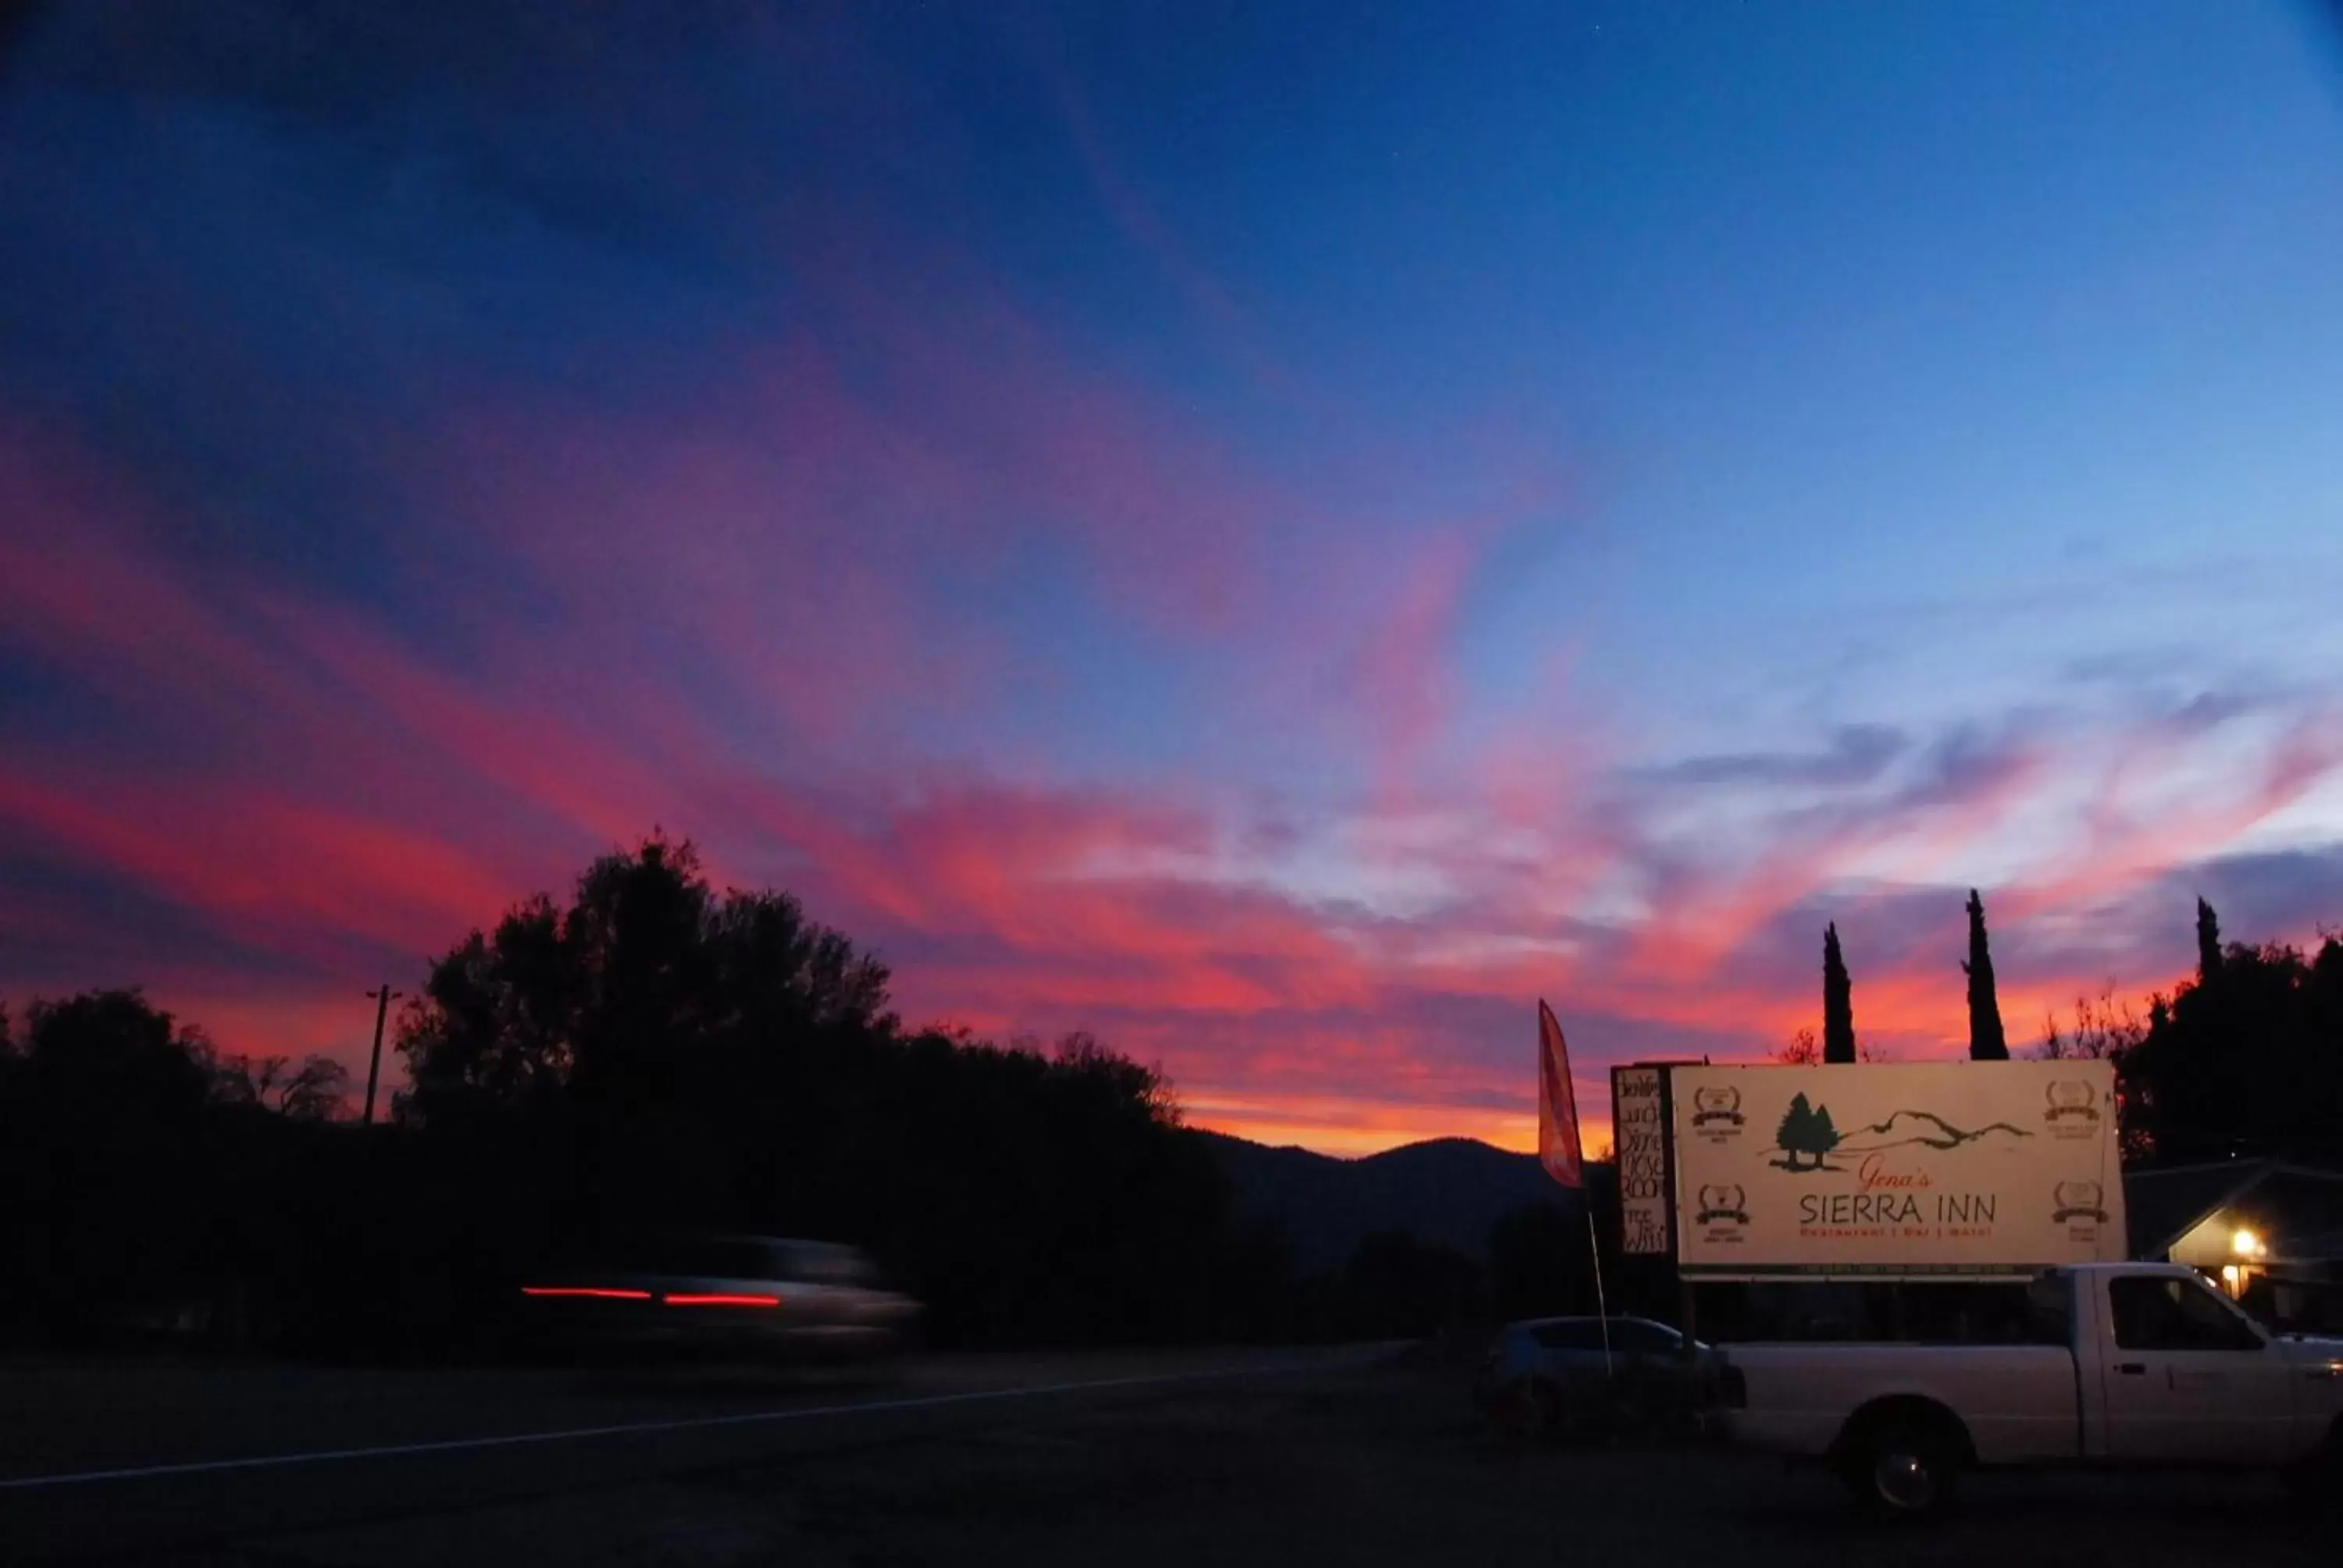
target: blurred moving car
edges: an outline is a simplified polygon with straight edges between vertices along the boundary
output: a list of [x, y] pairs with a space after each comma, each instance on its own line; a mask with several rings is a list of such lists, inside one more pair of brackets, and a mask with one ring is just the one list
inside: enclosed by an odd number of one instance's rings
[[625, 1251], [616, 1266], [550, 1271], [520, 1286], [521, 1325], [539, 1344], [575, 1345], [660, 1344], [843, 1358], [877, 1358], [903, 1348], [920, 1308], [910, 1298], [886, 1288], [872, 1260], [852, 1247], [818, 1241], [737, 1235], [692, 1235], [661, 1238]]
[[1502, 1328], [1488, 1352], [1475, 1390], [1477, 1402], [1510, 1430], [1528, 1438], [1575, 1434], [1608, 1427], [1688, 1437], [1700, 1430], [1718, 1384], [1724, 1360], [1715, 1349], [1655, 1321], [1624, 1315], [1555, 1317], [1517, 1322]]

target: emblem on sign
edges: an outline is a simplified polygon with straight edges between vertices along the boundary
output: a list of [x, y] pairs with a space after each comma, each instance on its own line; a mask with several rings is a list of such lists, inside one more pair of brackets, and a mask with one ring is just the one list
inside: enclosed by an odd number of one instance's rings
[[2103, 1205], [2103, 1190], [2097, 1182], [2077, 1181], [2056, 1183], [2053, 1194], [2056, 1205], [2053, 1217], [2055, 1222], [2063, 1223], [2085, 1219], [2104, 1223], [2109, 1219]]
[[1745, 1209], [1745, 1192], [1740, 1185], [1703, 1185], [1698, 1191], [1700, 1207], [1695, 1216], [1695, 1223], [1705, 1224], [1723, 1222], [1743, 1225], [1749, 1223]]
[[2053, 1124], [2070, 1119], [2096, 1123], [2100, 1117], [2096, 1106], [2097, 1094], [2090, 1084], [2077, 1081], [2060, 1080], [2052, 1081], [2045, 1091], [2050, 1107], [2045, 1114], [2045, 1121]]
[[1745, 1120], [1739, 1110], [1741, 1097], [1738, 1090], [1731, 1087], [1711, 1087], [1699, 1089], [1694, 1095], [1694, 1113], [1691, 1121], [1695, 1130], [1708, 1129], [1713, 1124], [1725, 1123], [1735, 1128], [1742, 1126]]

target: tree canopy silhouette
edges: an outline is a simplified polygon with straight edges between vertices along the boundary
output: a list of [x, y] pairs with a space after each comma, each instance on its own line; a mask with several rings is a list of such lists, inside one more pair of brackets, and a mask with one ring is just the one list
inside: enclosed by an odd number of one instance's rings
[[2220, 944], [2217, 917], [2208, 903], [2198, 900], [2199, 967], [2195, 980], [2151, 998], [2144, 1032], [2135, 1026], [2120, 1032], [2115, 1050], [2127, 1149], [2164, 1165], [2259, 1154], [2343, 1162], [2343, 1129], [2333, 1111], [2343, 1100], [2343, 939], [2328, 934], [2313, 954], [2285, 944]]
[[1856, 1042], [1852, 1016], [1851, 984], [1834, 922], [1826, 927], [1824, 960], [1825, 1026], [1823, 1060], [1827, 1063], [1852, 1063], [1857, 1060]]
[[1143, 1335], [1210, 1315], [1227, 1203], [1206, 1151], [1179, 1135], [1179, 1108], [1161, 1075], [1076, 1033], [1050, 1051], [936, 1030], [907, 1031], [889, 1009], [887, 967], [779, 892], [713, 891], [690, 845], [654, 835], [630, 854], [605, 856], [586, 869], [567, 901], [534, 897], [444, 954], [400, 1021], [397, 1043], [414, 1081], [395, 1106], [401, 1125], [469, 1151], [468, 1161], [495, 1168], [512, 1208], [498, 1221], [518, 1244], [589, 1251], [618, 1233], [679, 1227], [822, 1235], [865, 1242], [934, 1309], [945, 1334], [998, 1340]]
[[34, 1004], [0, 1046], [0, 1307], [55, 1329], [163, 1317], [219, 1324], [230, 1339], [377, 1353], [446, 1354], [492, 1331], [525, 1269], [600, 1261], [645, 1232], [711, 1231], [815, 1236], [862, 1244], [930, 1310], [924, 1331], [947, 1342], [1053, 1342], [1265, 1333], [1291, 1322], [1282, 1256], [1270, 1239], [1238, 1235], [1211, 1151], [1183, 1129], [1170, 1083], [1087, 1034], [1001, 1046], [956, 1030], [907, 1030], [889, 1008], [887, 967], [779, 891], [715, 891], [690, 844], [659, 835], [589, 864], [565, 898], [530, 897], [444, 952], [399, 1020], [396, 1046], [410, 1074], [387, 1126], [340, 1119], [341, 1070], [323, 1059], [227, 1056], [130, 990]]
[[1996, 990], [1982, 902], [1977, 890], [1971, 889], [1967, 903], [1968, 925], [1968, 957], [1961, 965], [1967, 979], [1967, 1002], [1969, 1020], [1969, 1055], [1973, 1060], [2008, 1060], [2009, 1053], [1997, 1003]]
[[713, 894], [693, 846], [654, 835], [631, 854], [601, 857], [581, 877], [566, 908], [542, 894], [522, 901], [488, 934], [476, 930], [434, 965], [421, 996], [402, 1013], [396, 1041], [413, 1079], [397, 1113], [420, 1123], [537, 1104], [560, 1095], [615, 1107], [663, 1103], [698, 1089], [706, 1075], [746, 1070], [750, 1090], [764, 1088], [773, 1053], [891, 1032], [886, 967], [837, 932], [808, 920], [797, 900], [780, 892]]
[[2117, 1003], [2110, 982], [2097, 999], [2078, 995], [2074, 1004], [2072, 1024], [2062, 1030], [2055, 1013], [2046, 1015], [2043, 1038], [2034, 1053], [2038, 1060], [2118, 1060], [2145, 1039], [2149, 1026], [2129, 1002]]
[[1771, 1053], [1771, 1060], [1777, 1064], [1800, 1066], [1815, 1065], [1821, 1060], [1820, 1046], [1813, 1029], [1802, 1027], [1795, 1030], [1786, 1043]]
[[248, 1065], [240, 1059], [221, 1060], [201, 1030], [181, 1025], [135, 990], [106, 990], [58, 1001], [35, 1000], [25, 1011], [21, 1049], [12, 1044], [0, 1061], [0, 1270], [15, 1276], [12, 1291], [0, 1284], [0, 1297], [59, 1332], [86, 1332], [110, 1313], [155, 1307], [186, 1295], [224, 1254], [239, 1221], [223, 1181], [247, 1169], [237, 1157], [246, 1114], [236, 1091]]

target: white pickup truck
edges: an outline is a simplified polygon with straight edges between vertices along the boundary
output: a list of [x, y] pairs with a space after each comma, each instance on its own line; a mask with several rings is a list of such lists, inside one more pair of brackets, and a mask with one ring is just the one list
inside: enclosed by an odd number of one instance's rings
[[2191, 1269], [2172, 1264], [2093, 1264], [2046, 1271], [2029, 1286], [2036, 1342], [2009, 1344], [1787, 1343], [1728, 1346], [1724, 1374], [1724, 1432], [1735, 1443], [1826, 1463], [1866, 1505], [1890, 1515], [1923, 1515], [1946, 1500], [1965, 1468], [2093, 1464], [2300, 1467], [2330, 1490], [2343, 1491], [2343, 1341], [2270, 1336]]

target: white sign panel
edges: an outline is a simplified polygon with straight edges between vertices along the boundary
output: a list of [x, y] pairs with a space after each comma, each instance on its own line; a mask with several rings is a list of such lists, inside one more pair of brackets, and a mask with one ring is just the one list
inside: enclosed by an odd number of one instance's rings
[[2016, 1275], [2054, 1264], [2123, 1259], [2127, 1247], [2111, 1065], [2101, 1060], [1679, 1068], [1672, 1070], [1679, 1257], [1684, 1274], [1700, 1277]]
[[1655, 1066], [1614, 1067], [1612, 1071], [1614, 1154], [1620, 1191], [1623, 1253], [1666, 1255], [1673, 1251], [1668, 1161], [1668, 1130], [1664, 1120], [1665, 1069]]

